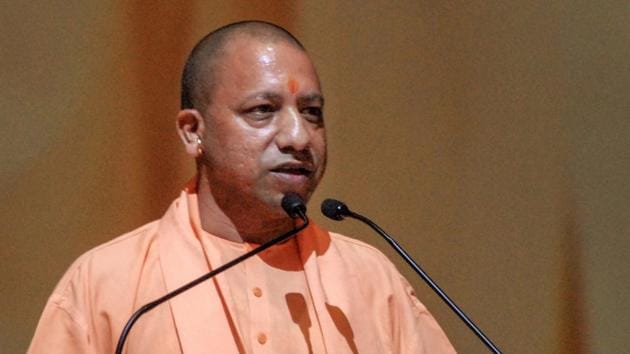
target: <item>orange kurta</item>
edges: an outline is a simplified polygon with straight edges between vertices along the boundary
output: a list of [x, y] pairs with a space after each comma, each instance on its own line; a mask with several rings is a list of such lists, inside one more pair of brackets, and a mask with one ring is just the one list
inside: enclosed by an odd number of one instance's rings
[[[126, 344], [126, 353], [444, 353], [455, 352], [446, 336], [424, 306], [414, 297], [412, 288], [389, 261], [376, 249], [359, 241], [325, 231], [312, 224], [293, 240], [272, 248], [176, 297], [147, 313], [133, 327]], [[52, 294], [45, 308], [28, 353], [113, 353], [121, 330], [132, 313], [141, 306], [184, 284], [250, 249], [253, 245], [230, 242], [204, 232], [199, 228], [195, 194], [185, 190], [161, 219], [115, 239], [84, 254], [68, 270]]]

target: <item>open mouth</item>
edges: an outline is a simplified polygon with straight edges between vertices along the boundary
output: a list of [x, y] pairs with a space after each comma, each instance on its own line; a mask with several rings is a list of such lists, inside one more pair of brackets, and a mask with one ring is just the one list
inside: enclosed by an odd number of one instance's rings
[[272, 169], [271, 168], [271, 172], [280, 173], [290, 175], [300, 176], [304, 176], [308, 177], [313, 173], [313, 169], [309, 165], [301, 163], [287, 163], [278, 166]]
[[309, 176], [312, 172], [309, 168], [301, 167], [278, 167], [280, 168], [275, 168], [271, 170], [272, 172], [279, 173], [294, 175], [303, 176]]

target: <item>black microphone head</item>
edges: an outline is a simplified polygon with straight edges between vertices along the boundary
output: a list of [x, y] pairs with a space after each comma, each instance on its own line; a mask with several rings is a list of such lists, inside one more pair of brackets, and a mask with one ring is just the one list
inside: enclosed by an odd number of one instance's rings
[[285, 194], [281, 201], [281, 205], [284, 210], [290, 217], [295, 218], [305, 216], [306, 211], [306, 207], [302, 199], [297, 193], [290, 192]]
[[329, 218], [333, 219], [338, 221], [343, 220], [344, 216], [349, 215], [350, 211], [346, 205], [342, 202], [334, 199], [327, 199], [322, 202], [321, 206], [321, 210], [323, 214]]

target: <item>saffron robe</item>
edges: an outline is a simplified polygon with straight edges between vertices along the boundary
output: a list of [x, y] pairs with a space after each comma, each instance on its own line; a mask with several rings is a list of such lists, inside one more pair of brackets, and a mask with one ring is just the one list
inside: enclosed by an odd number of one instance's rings
[[[414, 295], [413, 289], [381, 252], [364, 243], [320, 228], [312, 224], [293, 240], [265, 251], [230, 270], [183, 293], [142, 316], [130, 332], [125, 348], [125, 353], [338, 353], [455, 353], [454, 349], [433, 317]], [[238, 245], [203, 232], [199, 226], [195, 193], [185, 189], [161, 218], [89, 251], [76, 260], [63, 277], [48, 300], [32, 341], [28, 353], [113, 353], [121, 331], [131, 314], [141, 306], [223, 264], [231, 258], [255, 246], [246, 244]]]

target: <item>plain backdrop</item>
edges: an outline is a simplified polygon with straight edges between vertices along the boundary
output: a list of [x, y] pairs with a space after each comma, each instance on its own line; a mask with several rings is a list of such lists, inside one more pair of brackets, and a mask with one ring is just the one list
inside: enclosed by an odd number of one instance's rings
[[485, 349], [448, 308], [367, 228], [351, 220], [338, 223], [325, 221], [318, 213], [320, 200], [333, 196], [377, 221], [396, 238], [506, 353], [618, 353], [627, 350], [630, 315], [628, 302], [630, 245], [630, 13], [624, 1], [514, 1], [510, 2], [398, 1], [259, 1], [169, 1], [88, 1], [6, 2], [0, 12], [0, 113], [3, 127], [0, 134], [0, 233], [1, 295], [0, 348], [7, 353], [25, 352], [48, 295], [72, 261], [88, 249], [161, 216], [194, 171], [176, 136], [174, 119], [179, 105], [179, 75], [187, 53], [202, 35], [228, 22], [245, 19], [267, 19], [284, 26], [301, 38], [317, 65], [324, 87], [330, 163], [323, 184], [309, 206], [310, 215], [325, 226], [378, 246], [396, 262], [461, 353], [485, 353]]

